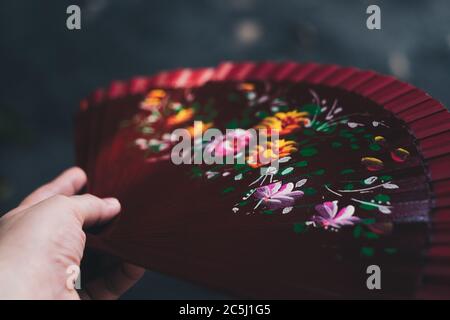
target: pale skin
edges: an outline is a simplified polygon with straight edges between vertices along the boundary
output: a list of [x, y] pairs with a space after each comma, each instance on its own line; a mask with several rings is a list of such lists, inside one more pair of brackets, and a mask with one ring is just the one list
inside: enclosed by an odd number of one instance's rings
[[79, 168], [75, 167], [67, 170], [51, 182], [39, 188], [24, 199], [20, 205], [0, 218], [0, 299], [117, 299], [140, 279], [144, 272], [142, 268], [126, 263], [121, 263], [98, 278], [86, 284], [79, 292], [67, 285], [68, 275], [67, 271], [70, 266], [79, 266], [85, 249], [86, 236], [83, 229], [87, 227], [107, 222], [117, 215], [121, 208], [117, 199], [113, 198], [101, 199], [89, 194], [75, 195], [86, 183], [86, 174]]

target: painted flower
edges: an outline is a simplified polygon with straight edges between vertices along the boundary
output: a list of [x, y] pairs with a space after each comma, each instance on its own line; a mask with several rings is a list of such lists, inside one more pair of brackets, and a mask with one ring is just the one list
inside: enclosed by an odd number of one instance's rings
[[247, 82], [243, 82], [238, 85], [238, 89], [244, 91], [248, 92], [250, 91], [254, 91], [255, 87], [256, 86], [252, 83]]
[[403, 148], [398, 148], [392, 151], [391, 152], [391, 156], [394, 161], [398, 162], [402, 162], [406, 161], [409, 157], [410, 155], [409, 151]]
[[300, 112], [296, 110], [287, 112], [279, 112], [274, 115], [270, 117], [266, 117], [262, 122], [254, 127], [257, 129], [264, 129], [268, 130], [269, 135], [273, 131], [278, 131], [279, 135], [285, 135], [293, 132], [305, 126], [310, 126], [310, 120], [307, 112]]
[[210, 142], [205, 148], [205, 152], [206, 151], [212, 155], [218, 156], [220, 157], [240, 153], [248, 145], [251, 138], [251, 133], [246, 130], [240, 129], [229, 130], [226, 134]]
[[273, 142], [269, 141], [264, 145], [257, 145], [255, 149], [251, 151], [249, 156], [247, 160], [248, 165], [254, 168], [257, 168], [268, 164], [275, 160], [280, 159], [289, 155], [298, 150], [296, 142], [291, 140], [280, 139]]
[[151, 90], [147, 95], [144, 100], [140, 105], [141, 109], [151, 111], [160, 106], [167, 95], [165, 91], [160, 89], [154, 89], [156, 90]]
[[384, 168], [384, 164], [383, 161], [377, 158], [373, 157], [363, 157], [361, 160], [361, 164], [366, 167], [367, 170], [370, 171], [379, 171], [383, 169]]
[[160, 139], [151, 138], [153, 139], [151, 139], [139, 138], [134, 141], [134, 143], [139, 149], [144, 151], [149, 150], [153, 152], [160, 152], [165, 150], [169, 148], [173, 143], [171, 140], [171, 135], [169, 134], [163, 134]]
[[213, 126], [213, 122], [205, 123], [202, 121], [200, 121], [200, 125], [198, 127], [201, 129], [197, 131], [199, 132], [195, 132], [195, 127], [196, 126], [192, 125], [186, 128], [188, 131], [191, 137], [194, 137], [194, 134], [199, 135], [203, 134], [205, 131]]
[[338, 211], [338, 201], [328, 201], [318, 205], [315, 208], [318, 214], [313, 216], [311, 221], [315, 224], [324, 228], [325, 229], [331, 228], [338, 229], [343, 226], [349, 225], [353, 225], [361, 220], [354, 216], [355, 208], [354, 206], [350, 205], [343, 208]]
[[295, 200], [303, 196], [305, 194], [301, 191], [297, 190], [298, 191], [293, 190], [295, 185], [292, 182], [283, 185], [281, 181], [257, 188], [254, 194], [255, 198], [259, 199], [258, 203], [255, 207], [255, 209], [262, 204], [271, 209], [275, 209], [289, 207], [294, 204]]
[[146, 150], [148, 147], [148, 141], [146, 139], [142, 138], [139, 138], [135, 140], [135, 145], [141, 150]]
[[188, 108], [186, 109], [182, 109], [179, 111], [174, 115], [170, 116], [167, 120], [167, 125], [169, 126], [173, 126], [181, 124], [186, 122], [192, 119], [194, 115], [194, 109], [192, 108]]

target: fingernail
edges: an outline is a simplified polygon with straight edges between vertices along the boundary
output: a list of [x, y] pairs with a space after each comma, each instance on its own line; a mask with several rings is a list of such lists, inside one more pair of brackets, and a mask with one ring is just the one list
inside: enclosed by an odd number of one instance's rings
[[120, 207], [120, 203], [116, 198], [112, 198], [113, 197], [109, 198], [105, 198], [103, 199], [108, 205], [109, 206], [115, 208]]

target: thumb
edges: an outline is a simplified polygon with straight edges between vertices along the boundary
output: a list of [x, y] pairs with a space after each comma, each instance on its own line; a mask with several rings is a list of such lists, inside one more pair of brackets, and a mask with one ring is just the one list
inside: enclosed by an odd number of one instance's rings
[[87, 227], [99, 224], [105, 223], [113, 218], [120, 212], [121, 206], [119, 202], [116, 198], [106, 198], [102, 199], [97, 197], [90, 194], [71, 196], [73, 212], [76, 214], [80, 221], [82, 226]]

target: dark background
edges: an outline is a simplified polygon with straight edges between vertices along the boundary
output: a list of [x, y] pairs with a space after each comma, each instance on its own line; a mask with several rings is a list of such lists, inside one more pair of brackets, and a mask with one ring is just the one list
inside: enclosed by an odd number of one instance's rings
[[[223, 60], [279, 60], [286, 59], [350, 65], [395, 75], [425, 90], [446, 105], [450, 106], [450, 0], [347, 1], [289, 0], [191, 0], [109, 0], [66, 1], [62, 0], [0, 0], [0, 214], [8, 210], [33, 189], [74, 163], [73, 140], [73, 116], [81, 99], [96, 87], [107, 85], [112, 79], [126, 79], [139, 74], [151, 74], [162, 69], [181, 67], [213, 66]], [[146, 277], [123, 298], [228, 298], [221, 294], [148, 271]], [[81, 7], [82, 30], [70, 32], [66, 27], [66, 7], [71, 4], [77, 4]], [[366, 7], [371, 4], [378, 4], [381, 8], [382, 29], [371, 31], [366, 28]]]

